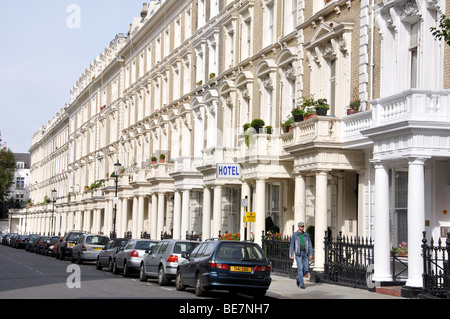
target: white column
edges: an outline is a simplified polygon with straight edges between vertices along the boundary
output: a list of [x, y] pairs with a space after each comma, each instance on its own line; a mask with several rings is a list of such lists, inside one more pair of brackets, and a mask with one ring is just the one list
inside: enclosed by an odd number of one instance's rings
[[186, 189], [187, 190], [183, 190], [182, 199], [182, 208], [181, 229], [181, 238], [185, 239], [186, 233], [186, 232], [190, 230], [189, 228], [190, 222], [190, 190]]
[[372, 279], [377, 282], [381, 282], [392, 281], [392, 278], [390, 264], [390, 234], [389, 211], [389, 181], [388, 168], [379, 162], [375, 162], [375, 190], [374, 203], [375, 203], [374, 216], [374, 274]]
[[118, 214], [120, 214], [121, 226], [122, 231], [119, 235], [118, 233], [118, 237], [123, 237], [126, 231], [128, 231], [128, 202], [129, 202], [128, 198], [123, 198], [122, 207], [122, 211], [119, 211]]
[[203, 192], [203, 203], [202, 214], [203, 212], [202, 219], [202, 240], [204, 241], [207, 239], [212, 237], [211, 234], [211, 189], [205, 186]]
[[138, 230], [138, 200], [137, 196], [134, 196], [133, 198], [132, 217], [132, 236], [133, 238], [137, 238], [139, 237]]
[[164, 225], [165, 205], [165, 193], [159, 192], [158, 195], [158, 203], [157, 222], [157, 227], [156, 234], [159, 239], [161, 235], [161, 234], [164, 230]]
[[294, 230], [297, 230], [297, 225], [299, 221], [306, 223], [306, 185], [305, 176], [301, 174], [295, 175], [295, 185], [294, 206]]
[[181, 239], [181, 217], [181, 196], [180, 191], [176, 190], [174, 192], [174, 224], [173, 229], [174, 227], [173, 234], [173, 238], [176, 239]]
[[265, 229], [265, 223], [266, 211], [265, 206], [266, 202], [265, 195], [266, 194], [265, 187], [265, 179], [256, 179], [256, 194], [253, 202], [255, 207], [254, 211], [256, 216], [254, 238], [256, 243], [261, 245], [262, 243], [261, 237], [262, 233]]
[[405, 286], [412, 287], [422, 287], [423, 282], [422, 278], [423, 270], [423, 262], [421, 254], [422, 237], [421, 235], [425, 228], [425, 198], [424, 175], [424, 166], [426, 159], [424, 158], [409, 158], [408, 185], [408, 279]]
[[315, 206], [315, 236], [314, 259], [314, 270], [319, 272], [324, 270], [324, 263], [325, 259], [324, 250], [324, 244], [323, 239], [325, 235], [325, 231], [327, 230], [327, 185], [328, 175], [326, 171], [317, 171], [316, 174]]
[[[246, 212], [244, 207], [241, 207], [240, 225], [241, 225], [240, 229], [241, 239], [244, 239], [245, 229], [247, 225], [247, 239], [250, 239], [250, 237], [249, 223], [248, 222], [245, 226], [246, 223], [243, 222]], [[249, 211], [250, 207], [248, 206], [250, 203], [250, 187], [248, 183], [243, 181], [241, 191], [241, 195], [242, 199], [245, 199], [247, 195], [247, 212]]]
[[85, 211], [84, 216], [84, 220], [83, 227], [87, 232], [91, 232], [91, 222], [90, 224], [91, 216], [91, 210], [89, 209]]
[[152, 202], [151, 221], [151, 239], [158, 240], [160, 239], [160, 234], [157, 234], [157, 227], [158, 207], [158, 198], [156, 193], [153, 193], [152, 196]]
[[214, 237], [218, 236], [219, 230], [221, 230], [222, 217], [221, 211], [222, 213], [222, 186], [215, 186], [214, 188], [213, 211], [213, 222], [212, 237]]
[[137, 225], [137, 232], [136, 237], [141, 237], [141, 232], [143, 231], [144, 217], [144, 206], [145, 200], [144, 196], [139, 196], [138, 199], [138, 205], [137, 220], [138, 218]]

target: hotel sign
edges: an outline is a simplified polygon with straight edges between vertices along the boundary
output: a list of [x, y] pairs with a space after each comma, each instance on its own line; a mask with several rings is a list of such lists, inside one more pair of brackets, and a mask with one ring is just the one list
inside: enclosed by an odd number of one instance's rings
[[225, 179], [229, 178], [233, 178], [233, 179], [242, 177], [241, 176], [241, 169], [240, 164], [230, 163], [227, 163], [223, 164], [217, 164], [216, 167], [216, 177]]

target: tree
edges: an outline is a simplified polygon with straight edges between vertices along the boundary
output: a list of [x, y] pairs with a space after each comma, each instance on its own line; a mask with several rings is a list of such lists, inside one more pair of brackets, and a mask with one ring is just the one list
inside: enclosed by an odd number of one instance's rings
[[430, 29], [434, 37], [439, 40], [444, 39], [444, 40], [450, 47], [450, 18], [448, 18], [444, 15], [441, 15], [439, 27], [438, 28], [434, 27], [431, 27]]
[[16, 169], [16, 162], [14, 154], [10, 150], [2, 149], [0, 152], [0, 209], [6, 206], [5, 204], [10, 191], [10, 189], [14, 182], [14, 178]]

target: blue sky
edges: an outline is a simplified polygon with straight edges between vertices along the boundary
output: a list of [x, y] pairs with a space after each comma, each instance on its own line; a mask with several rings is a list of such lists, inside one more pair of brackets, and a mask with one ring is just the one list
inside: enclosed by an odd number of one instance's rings
[[117, 33], [127, 33], [134, 17], [140, 16], [144, 0], [33, 0], [14, 1], [10, 0], [0, 0], [0, 73], [0, 129], [2, 139], [13, 152], [20, 153], [28, 152], [33, 134], [55, 116], [58, 111], [70, 100], [70, 90], [90, 63], [105, 49]]

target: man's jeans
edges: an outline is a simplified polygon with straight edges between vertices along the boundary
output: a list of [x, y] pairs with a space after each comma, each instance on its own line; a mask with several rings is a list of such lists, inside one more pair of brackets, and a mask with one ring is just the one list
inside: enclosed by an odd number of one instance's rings
[[309, 267], [309, 259], [307, 253], [301, 250], [300, 255], [295, 255], [296, 262], [297, 264], [298, 274], [297, 279], [300, 284], [300, 287], [303, 287], [304, 285], [303, 277], [308, 273]]

